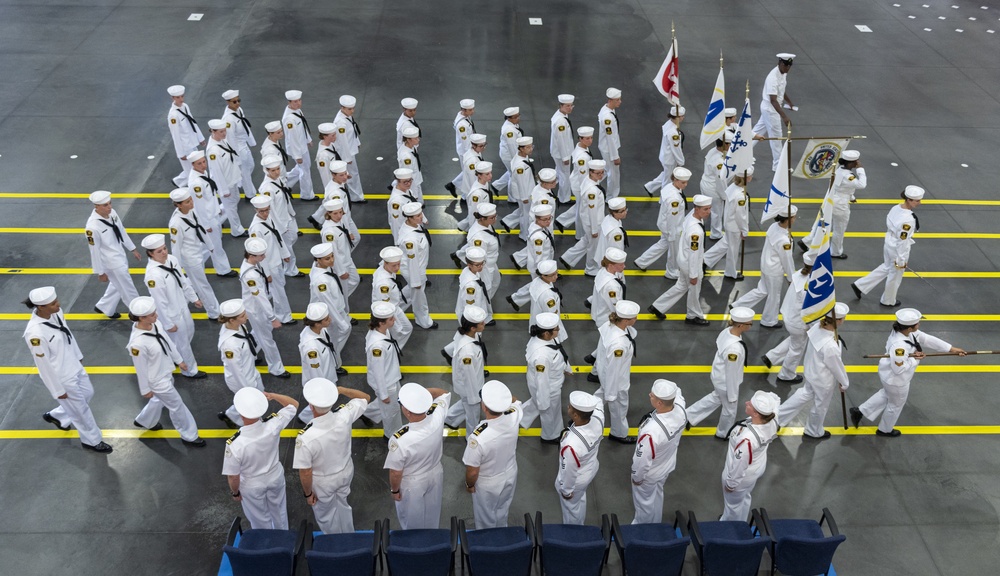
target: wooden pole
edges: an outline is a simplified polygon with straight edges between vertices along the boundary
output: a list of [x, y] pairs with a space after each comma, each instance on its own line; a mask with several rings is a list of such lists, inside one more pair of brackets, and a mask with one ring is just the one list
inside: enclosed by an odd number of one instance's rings
[[[986, 350], [982, 351], [965, 351], [964, 355], [993, 355], [1000, 354], [1000, 350]], [[954, 352], [947, 352], [943, 353], [925, 353], [923, 357], [961, 356], [963, 353]], [[869, 359], [876, 359], [889, 358], [890, 356], [886, 354], [868, 354], [862, 356], [862, 358]], [[913, 357], [915, 354], [909, 354], [908, 357]]]

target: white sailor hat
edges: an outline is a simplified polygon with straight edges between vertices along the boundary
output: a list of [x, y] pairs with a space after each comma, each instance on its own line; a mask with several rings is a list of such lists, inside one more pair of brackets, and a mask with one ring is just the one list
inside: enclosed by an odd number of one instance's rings
[[272, 202], [272, 198], [270, 196], [259, 194], [251, 199], [251, 203], [256, 209], [260, 209], [269, 208]]
[[208, 125], [209, 129], [214, 130], [221, 130], [226, 128], [227, 124], [224, 120], [220, 119], [213, 119], [208, 121]]
[[319, 321], [329, 316], [330, 311], [328, 304], [321, 302], [315, 302], [309, 304], [306, 309], [305, 318], [311, 321]]
[[426, 413], [430, 408], [433, 402], [433, 398], [430, 392], [426, 388], [416, 383], [410, 382], [405, 384], [399, 389], [398, 398], [403, 407], [409, 411], [416, 414]]
[[357, 101], [355, 97], [350, 95], [342, 95], [339, 99], [339, 103], [341, 107], [351, 108], [355, 107]]
[[487, 140], [487, 136], [483, 134], [475, 133], [470, 136], [470, 142], [473, 144], [485, 144]]
[[577, 133], [579, 137], [589, 137], [593, 136], [595, 128], [588, 126], [582, 126], [577, 129]]
[[606, 166], [606, 161], [599, 159], [588, 160], [588, 169], [596, 171], [597, 170], [605, 170]]
[[754, 310], [752, 308], [741, 306], [730, 309], [730, 319], [736, 323], [745, 323], [752, 322], [755, 314]]
[[157, 233], [145, 236], [141, 241], [141, 246], [146, 249], [149, 250], [155, 249], [165, 245], [165, 235]]
[[174, 97], [183, 96], [186, 90], [184, 85], [174, 85], [169, 87], [168, 87], [167, 91], [170, 96]]
[[481, 390], [481, 396], [483, 404], [492, 412], [497, 413], [503, 412], [510, 408], [513, 401], [513, 397], [508, 387], [503, 383], [497, 380], [490, 380], [484, 384]]
[[895, 312], [896, 322], [904, 326], [912, 326], [917, 324], [922, 318], [921, 314], [917, 309], [911, 308], [903, 308]]
[[54, 287], [50, 286], [45, 286], [30, 290], [28, 298], [29, 302], [36, 306], [48, 304], [56, 300], [56, 292]]
[[841, 154], [841, 159], [848, 161], [854, 161], [859, 160], [860, 156], [860, 152], [856, 150], [844, 150]]
[[738, 112], [736, 108], [724, 108], [723, 113], [724, 113], [724, 117], [729, 118], [735, 117], [736, 116]]
[[412, 126], [408, 126], [401, 131], [402, 138], [415, 138], [419, 137], [420, 133], [419, 129]]
[[95, 205], [100, 205], [107, 204], [111, 199], [111, 192], [107, 191], [99, 190], [89, 194], [89, 201]]
[[708, 196], [700, 194], [697, 194], [693, 197], [692, 201], [695, 206], [702, 207], [712, 206], [712, 198]]
[[803, 254], [803, 264], [811, 266], [815, 263], [816, 254], [810, 251], [808, 251]]
[[169, 195], [172, 202], [178, 203], [183, 201], [191, 197], [191, 193], [189, 188], [186, 187], [182, 188], [177, 188], [171, 191]]
[[396, 305], [390, 302], [381, 301], [371, 303], [371, 314], [373, 318], [384, 319], [392, 317], [396, 311]]
[[496, 205], [491, 203], [481, 203], [476, 206], [475, 212], [483, 217], [487, 217], [492, 216], [496, 214]]
[[130, 313], [134, 316], [139, 317], [146, 316], [156, 311], [156, 304], [154, 298], [147, 296], [140, 296], [130, 301], [128, 308]]
[[833, 314], [837, 319], [841, 319], [845, 318], [848, 313], [849, 315], [850, 309], [847, 304], [841, 302], [837, 302], [833, 310], [832, 309]]
[[557, 272], [557, 263], [553, 260], [548, 259], [540, 261], [537, 267], [537, 273], [540, 275], [549, 275]]
[[410, 217], [418, 215], [422, 212], [422, 207], [420, 203], [414, 202], [409, 202], [404, 204], [402, 208], [402, 212], [405, 216]]
[[682, 106], [678, 106], [674, 105], [676, 106], [671, 106], [669, 113], [670, 116], [675, 117], [684, 116], [687, 110]]
[[780, 402], [780, 398], [776, 393], [759, 390], [755, 392], [750, 401], [755, 410], [762, 415], [776, 415]]
[[485, 161], [480, 161], [475, 164], [475, 172], [480, 174], [484, 173], [491, 172], [493, 166], [491, 162]]
[[654, 381], [651, 392], [654, 396], [662, 400], [672, 400], [676, 397], [678, 390], [678, 386], [672, 381], [664, 379], [658, 379]]
[[601, 401], [593, 395], [583, 391], [575, 390], [570, 393], [569, 400], [570, 404], [573, 408], [582, 412], [592, 412], [600, 405]]
[[322, 206], [324, 210], [328, 212], [332, 212], [338, 210], [343, 210], [344, 206], [343, 200], [339, 198], [333, 198], [323, 202]]
[[571, 94], [561, 94], [557, 97], [559, 104], [571, 104], [575, 102], [575, 96]]
[[250, 237], [244, 243], [244, 248], [247, 253], [253, 255], [261, 255], [265, 254], [267, 247], [266, 241], [260, 238]]
[[464, 319], [474, 324], [484, 322], [487, 316], [487, 312], [481, 307], [473, 305], [467, 305], [464, 309], [462, 315]]
[[460, 108], [465, 109], [471, 109], [475, 108], [475, 99], [461, 99], [459, 105], [460, 103]]
[[503, 115], [506, 117], [511, 117], [520, 113], [519, 107], [508, 107], [503, 110]]
[[235, 98], [239, 97], [239, 91], [234, 89], [230, 89], [222, 93], [221, 97], [225, 100], [231, 100]]
[[336, 133], [337, 129], [335, 124], [331, 122], [325, 122], [319, 124], [317, 128], [320, 135], [321, 134], [331, 134]]
[[680, 181], [687, 181], [692, 177], [692, 172], [688, 169], [684, 167], [675, 167], [672, 171], [672, 177]]
[[610, 99], [620, 98], [622, 95], [622, 91], [619, 89], [613, 87], [609, 87], [606, 91], [606, 97]]
[[312, 257], [318, 259], [329, 255], [333, 253], [333, 243], [324, 242], [315, 245], [310, 248], [310, 253]]
[[465, 256], [466, 260], [470, 262], [485, 262], [486, 254], [485, 250], [479, 247], [472, 247], [468, 249], [467, 248]]
[[556, 170], [549, 168], [543, 168], [538, 171], [538, 177], [540, 181], [549, 183], [550, 182], [555, 182], [558, 176]]
[[194, 162], [205, 158], [205, 151], [197, 150], [188, 154], [187, 157], [188, 161], [193, 163]]
[[542, 330], [552, 330], [558, 327], [559, 323], [559, 316], [556, 314], [548, 312], [543, 312], [535, 316], [535, 325]]
[[779, 215], [784, 216], [790, 215], [793, 217], [797, 215], [798, 209], [796, 205], [792, 204], [788, 208], [787, 210], [783, 210]]
[[412, 179], [413, 173], [412, 169], [404, 168], [398, 168], [393, 171], [394, 177], [398, 180], [407, 180]]
[[220, 308], [220, 314], [225, 317], [233, 318], [239, 315], [245, 311], [245, 306], [243, 300], [238, 298], [223, 301], [219, 306]]
[[789, 53], [779, 53], [775, 55], [778, 59], [788, 61], [792, 61], [796, 56], [795, 54]]
[[615, 197], [607, 202], [608, 209], [612, 211], [617, 211], [626, 208], [626, 199], [623, 197]]
[[628, 300], [619, 300], [615, 305], [615, 312], [620, 318], [627, 319], [636, 318], [640, 311], [640, 307], [636, 302]]
[[[722, 139], [724, 143], [731, 143], [735, 132], [736, 131], [732, 130], [726, 129], [723, 134]], [[750, 168], [752, 169], [752, 165]]]
[[282, 125], [280, 121], [272, 121], [265, 124], [265, 128], [266, 132], [271, 133], [277, 132], [282, 129]]
[[340, 160], [334, 160], [330, 162], [328, 167], [331, 173], [343, 173], [347, 172], [347, 162]]
[[525, 146], [533, 144], [533, 137], [527, 136], [523, 136], [525, 137], [520, 137], [516, 139], [516, 143], [518, 147]]
[[263, 392], [256, 388], [252, 387], [243, 387], [234, 394], [233, 404], [237, 411], [243, 418], [250, 419], [260, 418], [267, 410], [269, 403]]
[[390, 263], [400, 262], [402, 258], [403, 254], [402, 250], [395, 246], [387, 246], [380, 251], [379, 254], [380, 259], [385, 262]]
[[405, 109], [411, 110], [416, 109], [418, 104], [418, 100], [411, 98], [403, 98], [401, 101], [401, 106]]
[[280, 156], [276, 155], [267, 155], [262, 158], [260, 162], [261, 166], [267, 169], [277, 168], [282, 164], [282, 160]]
[[611, 262], [620, 264], [625, 262], [627, 258], [627, 254], [622, 250], [615, 247], [611, 246], [606, 249], [604, 254], [604, 258]]
[[298, 90], [289, 90], [284, 93], [286, 100], [291, 101], [297, 100], [301, 99], [302, 95], [302, 91]]
[[311, 405], [321, 409], [331, 408], [339, 398], [339, 392], [335, 383], [325, 378], [312, 378], [303, 385], [303, 395], [306, 401]]
[[921, 200], [925, 194], [925, 190], [921, 187], [913, 185], [908, 185], [904, 190], [904, 194], [907, 198], [917, 200]]
[[534, 217], [543, 217], [552, 215], [554, 211], [553, 205], [549, 204], [537, 204], [536, 206], [532, 207], [531, 212]]

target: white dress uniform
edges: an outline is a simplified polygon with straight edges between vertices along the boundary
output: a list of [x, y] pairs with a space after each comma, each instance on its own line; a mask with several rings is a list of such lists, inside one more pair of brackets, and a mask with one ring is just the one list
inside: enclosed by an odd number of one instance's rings
[[255, 194], [255, 188], [253, 184], [252, 177], [255, 166], [251, 149], [258, 145], [251, 131], [252, 126], [241, 107], [234, 111], [226, 106], [221, 117], [227, 124], [227, 139], [236, 150], [241, 168], [241, 186], [247, 198], [252, 198]]
[[312, 469], [312, 489], [318, 501], [312, 507], [318, 527], [325, 534], [354, 533], [353, 511], [347, 500], [349, 495], [354, 472], [351, 450], [352, 446], [351, 433], [352, 424], [361, 417], [368, 405], [363, 398], [355, 398], [315, 418], [300, 432], [295, 444], [293, 469]]
[[687, 420], [683, 395], [679, 391], [673, 400], [673, 410], [660, 414], [654, 410], [645, 416], [639, 426], [636, 447], [632, 460], [631, 477], [631, 488], [635, 514], [632, 524], [661, 523], [663, 514], [663, 494], [665, 481], [676, 466], [677, 451]]
[[156, 303], [159, 320], [167, 331], [176, 327], [175, 331], [165, 333], [173, 342], [180, 354], [182, 359], [188, 366], [187, 376], [197, 373], [198, 367], [191, 345], [194, 335], [194, 325], [188, 304], [197, 301], [198, 297], [175, 257], [168, 253], [166, 262], [161, 264], [150, 258], [147, 265], [144, 280], [150, 294]]
[[474, 273], [467, 267], [461, 271], [459, 279], [459, 288], [456, 305], [456, 314], [457, 318], [461, 319], [466, 306], [473, 305], [481, 308], [486, 311], [487, 315], [485, 321], [488, 322], [492, 320], [493, 313], [491, 300], [489, 296], [485, 281], [481, 278], [481, 273]]
[[412, 177], [413, 181], [410, 189], [410, 193], [417, 198], [416, 202], [424, 203], [421, 185], [423, 181], [421, 169], [421, 163], [417, 149], [414, 147], [412, 148], [404, 144], [399, 144], [397, 151], [397, 156], [398, 168], [405, 168], [413, 171]]
[[531, 159], [517, 154], [511, 160], [511, 173], [510, 184], [508, 188], [508, 201], [516, 204], [516, 208], [501, 220], [509, 228], [519, 227], [519, 237], [523, 240], [527, 240], [527, 231], [530, 218], [530, 205], [531, 193], [535, 186], [536, 182]]
[[768, 351], [765, 355], [772, 364], [783, 366], [777, 377], [788, 381], [795, 378], [797, 368], [802, 361], [806, 351], [808, 326], [803, 322], [801, 314], [806, 290], [808, 277], [798, 270], [791, 278], [791, 282], [785, 294], [780, 311], [783, 317], [785, 328], [789, 335], [774, 348]]
[[295, 406], [289, 404], [277, 412], [264, 417], [252, 424], [241, 427], [226, 443], [222, 473], [227, 476], [239, 474], [242, 509], [253, 529], [288, 529], [287, 509], [284, 470], [279, 460], [279, 444], [281, 431], [290, 423], [296, 412]]
[[456, 154], [462, 164], [459, 172], [451, 182], [455, 187], [460, 198], [464, 197], [467, 189], [466, 182], [468, 171], [466, 168], [468, 164], [465, 160], [466, 156], [471, 152], [471, 144], [470, 137], [475, 131], [475, 127], [473, 122], [470, 118], [459, 112], [454, 120], [453, 125], [455, 131], [456, 145]]
[[467, 196], [468, 213], [465, 219], [459, 222], [458, 228], [462, 230], [467, 230], [471, 231], [472, 227], [476, 225], [477, 221], [474, 216], [477, 206], [482, 203], [493, 203], [498, 193], [492, 183], [488, 182], [484, 184], [478, 182], [475, 178]]
[[[727, 277], [736, 278], [739, 271], [740, 251], [743, 237], [749, 234], [749, 199], [743, 188], [734, 183], [727, 188], [724, 195], [726, 205], [723, 218], [724, 222], [724, 233], [721, 240], [705, 253], [705, 263], [710, 269], [714, 267], [725, 256], [725, 266], [724, 273]], [[716, 219], [713, 214], [713, 226]], [[716, 203], [713, 199], [713, 210]]]
[[104, 219], [96, 211], [92, 211], [85, 228], [90, 254], [93, 273], [97, 275], [106, 274], [108, 279], [108, 285], [102, 297], [96, 304], [96, 308], [107, 316], [115, 314], [118, 303], [122, 299], [127, 304], [137, 297], [138, 293], [129, 272], [126, 250], [131, 252], [136, 249], [116, 211], [112, 209], [108, 219]]
[[[678, 240], [678, 274], [676, 284], [657, 298], [651, 306], [664, 313], [668, 310], [686, 294], [686, 317], [691, 318], [704, 318], [704, 311], [700, 302], [700, 293], [704, 274], [703, 267], [705, 230], [700, 220], [694, 218], [694, 209], [684, 218], [681, 234]], [[692, 278], [698, 279], [696, 285], [689, 284]]]
[[[260, 148], [260, 154], [262, 158], [269, 156], [277, 156], [281, 158], [281, 162], [279, 166], [280, 170], [280, 178], [287, 179], [289, 175], [289, 171], [287, 169], [287, 165], [290, 160], [290, 157], [281, 141], [275, 141], [270, 138], [265, 138], [262, 142]], [[294, 181], [288, 180], [288, 187], [294, 186]], [[266, 177], [266, 170], [264, 170], [265, 175]]]
[[647, 269], [666, 252], [667, 260], [665, 270], [665, 276], [669, 278], [678, 278], [677, 265], [678, 249], [681, 235], [685, 225], [685, 195], [669, 182], [660, 189], [659, 209], [657, 219], [657, 227], [661, 234], [659, 239], [635, 260], [636, 267]]
[[[325, 195], [325, 191], [329, 186], [332, 181], [332, 176], [329, 167], [331, 162], [342, 159], [339, 152], [336, 148], [335, 141], [327, 146], [319, 145], [315, 159], [315, 163], [320, 176], [321, 181], [324, 192], [324, 199], [331, 199]], [[347, 198], [343, 198], [346, 206], [348, 203]], [[321, 205], [318, 210], [322, 209]], [[314, 217], [319, 218], [315, 214]]]
[[101, 430], [96, 422], [89, 405], [95, 391], [81, 361], [83, 357], [76, 340], [66, 325], [62, 311], [53, 313], [47, 320], [40, 317], [33, 311], [23, 334], [37, 368], [40, 379], [59, 406], [47, 413], [59, 422], [60, 427], [76, 426], [81, 442], [89, 446], [98, 446], [103, 440]]
[[[843, 254], [843, 245], [844, 237], [850, 217], [850, 204], [856, 191], [865, 189], [867, 185], [866, 173], [864, 167], [859, 167], [854, 170], [849, 170], [839, 165], [835, 172], [834, 180], [829, 193], [830, 198], [833, 204], [831, 221], [832, 227], [831, 256], [839, 256]], [[803, 240], [808, 245], [818, 241], [811, 234]]]
[[255, 266], [244, 260], [240, 270], [241, 296], [243, 300], [254, 335], [264, 353], [269, 369], [269, 374], [278, 375], [285, 373], [285, 369], [273, 337], [273, 320], [279, 319], [271, 301], [271, 288], [272, 284], [267, 281], [268, 274], [265, 263], [261, 263]]
[[782, 121], [781, 117], [771, 104], [770, 96], [775, 95], [779, 106], [784, 104], [784, 95], [787, 83], [787, 75], [780, 72], [779, 67], [775, 66], [769, 73], [765, 79], [762, 91], [762, 100], [760, 106], [760, 117], [753, 129], [753, 134], [761, 134], [773, 139], [770, 143], [773, 159], [772, 169], [777, 170], [782, 148]]
[[339, 277], [348, 274], [348, 279], [339, 278], [343, 284], [345, 299], [350, 297], [360, 284], [361, 278], [352, 256], [352, 252], [357, 240], [350, 239], [350, 231], [347, 225], [346, 218], [342, 218], [340, 222], [336, 223], [331, 220], [325, 220], [320, 234], [324, 241], [333, 245], [335, 256], [333, 270]]
[[424, 419], [399, 428], [389, 440], [389, 451], [384, 465], [385, 469], [403, 471], [400, 487], [402, 498], [394, 504], [402, 530], [419, 529], [439, 529], [443, 487], [443, 468], [441, 463], [444, 421], [452, 395], [445, 393], [434, 400]]
[[340, 153], [342, 160], [348, 163], [348, 172], [351, 177], [347, 182], [352, 201], [359, 202], [364, 200], [364, 195], [358, 167], [357, 157], [361, 143], [360, 137], [361, 131], [359, 126], [352, 116], [348, 116], [339, 110], [333, 123], [337, 126], [338, 137], [334, 145]]
[[195, 210], [202, 224], [208, 232], [205, 237], [212, 261], [212, 265], [216, 269], [216, 273], [228, 273], [232, 268], [222, 242], [221, 224], [222, 206], [218, 189], [220, 185], [206, 173], [201, 173], [192, 168], [188, 176], [188, 187], [191, 193]]
[[687, 417], [692, 426], [696, 425], [721, 406], [721, 412], [715, 435], [722, 438], [729, 432], [735, 421], [739, 388], [743, 381], [747, 355], [746, 346], [741, 337], [732, 334], [728, 326], [716, 337], [717, 351], [712, 363], [711, 376], [713, 391], [687, 408]]
[[498, 233], [494, 230], [492, 225], [488, 227], [481, 226], [477, 221], [473, 221], [469, 229], [465, 246], [457, 254], [459, 258], [464, 258], [465, 250], [471, 247], [479, 247], [485, 250], [486, 258], [481, 276], [486, 283], [490, 298], [494, 297], [500, 285], [501, 275], [498, 263], [500, 251], [500, 241]]
[[914, 241], [913, 234], [919, 231], [919, 222], [912, 211], [896, 204], [889, 212], [886, 219], [887, 231], [885, 236], [883, 252], [884, 261], [881, 265], [864, 277], [858, 280], [853, 284], [863, 293], [867, 293], [885, 279], [885, 287], [879, 302], [886, 305], [893, 305], [897, 300], [897, 292], [902, 280], [905, 268], [909, 261], [911, 248]]
[[722, 490], [725, 506], [721, 521], [747, 521], [751, 508], [751, 493], [758, 479], [763, 475], [766, 466], [768, 445], [777, 437], [778, 424], [775, 419], [761, 425], [754, 424], [748, 419], [735, 426], [729, 439], [725, 469], [722, 474], [722, 484], [733, 491]]
[[[539, 314], [547, 312], [560, 315], [561, 305], [561, 293], [554, 285], [547, 282], [540, 277], [538, 277], [531, 281], [529, 290], [531, 299], [529, 327], [536, 323], [536, 319]], [[559, 325], [560, 332], [555, 342], [561, 343], [565, 341], [568, 337], [563, 324], [562, 318], [560, 318]]]
[[218, 140], [209, 137], [206, 150], [209, 172], [219, 188], [219, 194], [222, 204], [223, 216], [218, 220], [228, 220], [231, 231], [231, 235], [235, 237], [241, 236], [246, 230], [241, 223], [238, 211], [240, 198], [239, 189], [243, 182], [239, 153], [226, 139]]
[[290, 250], [286, 245], [282, 237], [283, 227], [270, 215], [266, 221], [255, 215], [248, 229], [251, 237], [261, 238], [267, 242], [266, 257], [263, 263], [271, 277], [271, 281], [267, 286], [267, 291], [274, 304], [273, 314], [283, 323], [291, 322], [291, 312], [285, 289], [285, 279], [283, 259], [290, 256]]
[[311, 170], [312, 162], [309, 146], [312, 142], [311, 133], [308, 122], [302, 110], [292, 110], [286, 106], [283, 112], [282, 121], [288, 153], [296, 162], [295, 166], [288, 173], [289, 186], [294, 186], [295, 182], [299, 182], [300, 192], [300, 199], [305, 200], [310, 200], [315, 197], [313, 186]]
[[[563, 523], [583, 525], [586, 517], [586, 491], [599, 469], [598, 454], [600, 443], [603, 439], [604, 417], [603, 409], [600, 405], [593, 411], [590, 421], [582, 426], [570, 425], [563, 434], [560, 442], [559, 459], [560, 465], [555, 483], [555, 487], [559, 495]], [[567, 499], [563, 497], [571, 494], [573, 498]]]
[[603, 158], [607, 163], [607, 199], [614, 198], [620, 196], [620, 167], [613, 162], [620, 159], [619, 150], [621, 145], [617, 113], [604, 104], [601, 109], [598, 116], [598, 146]]
[[572, 192], [576, 197], [579, 200], [582, 187], [584, 183], [588, 178], [588, 165], [589, 161], [594, 159], [589, 148], [578, 145], [572, 150], [571, 164], [572, 170], [570, 174], [570, 185]]
[[[309, 272], [310, 282], [310, 303], [322, 302], [328, 306], [331, 320], [330, 330], [334, 336], [333, 342], [338, 355], [340, 354], [351, 332], [351, 327], [347, 299], [342, 282], [332, 269], [319, 267], [315, 262]], [[309, 380], [303, 378], [304, 383]]]
[[610, 246], [627, 252], [628, 244], [628, 234], [623, 225], [623, 221], [615, 218], [611, 214], [607, 214], [601, 222], [599, 235], [595, 241], [596, 245], [594, 256], [594, 263], [600, 269], [600, 265], [605, 253]]
[[[302, 383], [308, 382], [315, 378], [324, 378], [334, 383], [338, 382], [337, 368], [341, 363], [339, 351], [335, 349], [334, 340], [328, 329], [323, 328], [318, 335], [308, 325], [300, 332], [298, 347], [302, 369]], [[301, 421], [307, 424], [313, 420], [314, 414], [310, 405], [306, 405], [299, 413], [298, 417]]]
[[595, 278], [591, 301], [591, 316], [598, 329], [609, 321], [609, 314], [615, 310], [617, 302], [626, 298], [626, 280], [623, 273], [613, 274], [603, 267]]
[[496, 187], [501, 189], [508, 185], [511, 177], [511, 162], [518, 150], [516, 140], [524, 135], [518, 124], [514, 124], [507, 118], [502, 125], [500, 134], [499, 145], [499, 154], [502, 162], [507, 170], [496, 182]]
[[372, 283], [372, 292], [371, 296], [372, 302], [383, 301], [396, 305], [395, 322], [388, 332], [396, 340], [401, 350], [405, 346], [413, 331], [413, 326], [405, 314], [405, 309], [409, 306], [409, 302], [403, 293], [403, 279], [397, 274], [391, 273], [385, 270], [381, 263], [373, 272]]
[[818, 321], [808, 331], [808, 345], [805, 357], [805, 374], [804, 385], [782, 403], [779, 409], [778, 424], [782, 427], [787, 426], [792, 420], [806, 405], [810, 405], [810, 411], [805, 426], [804, 434], [817, 438], [822, 437], [825, 431], [823, 424], [832, 398], [839, 387], [849, 388], [849, 380], [842, 358], [843, 347], [832, 330], [824, 329]]
[[581, 191], [577, 201], [579, 226], [577, 228], [579, 239], [576, 244], [564, 253], [561, 258], [571, 266], [575, 266], [585, 256], [585, 274], [596, 275], [597, 267], [594, 259], [596, 254], [597, 238], [592, 238], [592, 234], [599, 234], [601, 223], [605, 215], [605, 189], [587, 176], [581, 186]]
[[281, 261], [282, 276], [295, 276], [298, 272], [297, 261], [293, 246], [297, 242], [299, 229], [295, 218], [296, 213], [292, 205], [292, 195], [291, 186], [281, 176], [276, 181], [265, 175], [259, 189], [260, 194], [271, 197], [272, 201], [269, 219], [274, 222], [276, 228], [282, 240], [282, 244], [287, 247], [290, 260], [286, 262]]
[[721, 172], [723, 166], [724, 154], [712, 145], [705, 155], [702, 177], [700, 183], [700, 193], [713, 198], [710, 228], [711, 237], [717, 239], [723, 237], [724, 214], [726, 207], [726, 182]]
[[520, 424], [526, 428], [531, 426], [536, 418], [540, 418], [541, 431], [540, 436], [543, 440], [557, 440], [564, 425], [563, 418], [565, 414], [562, 408], [561, 394], [567, 371], [571, 369], [566, 352], [561, 345], [553, 341], [546, 341], [537, 337], [529, 339], [526, 349], [527, 385], [531, 397], [523, 406], [523, 418]]
[[575, 135], [572, 124], [567, 115], [557, 109], [550, 120], [550, 145], [549, 149], [557, 174], [559, 191], [558, 193], [560, 202], [569, 202], [571, 195], [570, 173], [573, 167], [570, 163], [575, 145]]
[[204, 266], [205, 254], [208, 249], [207, 240], [207, 232], [198, 219], [197, 212], [192, 209], [186, 214], [181, 213], [179, 209], [175, 209], [169, 222], [171, 245], [171, 253], [177, 257], [198, 297], [202, 302], [209, 317], [214, 318], [219, 316], [219, 302], [206, 276]]
[[474, 206], [468, 203], [468, 195], [472, 188], [477, 182], [475, 167], [477, 163], [484, 161], [482, 154], [477, 152], [471, 148], [460, 157], [462, 162], [462, 185], [459, 189], [461, 193], [460, 196], [465, 199], [470, 207]]
[[644, 186], [648, 193], [655, 193], [671, 182], [671, 175], [674, 169], [679, 166], [684, 166], [685, 160], [682, 145], [682, 138], [677, 125], [673, 120], [668, 119], [661, 127], [661, 138], [658, 159], [662, 167], [661, 173], [651, 181], [647, 182]]
[[607, 322], [599, 328], [600, 337], [595, 356], [596, 360], [594, 367], [600, 379], [600, 387], [594, 392], [594, 396], [608, 403], [608, 419], [610, 427], [610, 434], [619, 438], [627, 438], [629, 429], [627, 419], [629, 403], [630, 375], [633, 360], [637, 352], [635, 342], [637, 331], [633, 326], [623, 330], [613, 323]]
[[173, 142], [176, 155], [182, 167], [181, 173], [174, 179], [174, 183], [179, 187], [188, 185], [188, 175], [192, 167], [191, 162], [185, 159], [188, 155], [198, 149], [200, 145], [205, 139], [197, 123], [193, 116], [186, 102], [179, 107], [171, 103], [167, 118], [168, 126]]
[[761, 255], [760, 266], [761, 276], [757, 286], [732, 303], [733, 307], [743, 306], [752, 307], [766, 298], [761, 317], [761, 326], [775, 326], [778, 322], [778, 316], [784, 285], [784, 277], [792, 278], [795, 270], [793, 258], [793, 243], [790, 231], [774, 221], [767, 231]]
[[484, 371], [487, 359], [487, 353], [485, 345], [478, 334], [474, 337], [460, 335], [455, 343], [452, 360], [452, 392], [460, 397], [451, 404], [445, 421], [452, 427], [457, 427], [466, 422], [466, 437], [471, 436], [473, 432], [473, 424], [479, 420], [480, 412], [480, 393], [485, 382]]
[[921, 360], [908, 356], [915, 352], [948, 352], [953, 348], [951, 344], [927, 333], [918, 330], [907, 336], [893, 330], [886, 343], [886, 352], [890, 358], [879, 359], [878, 373], [883, 388], [858, 407], [867, 419], [874, 421], [880, 417], [878, 430], [887, 433], [892, 431], [907, 400], [911, 381]]
[[422, 328], [427, 328], [433, 324], [430, 316], [426, 291], [426, 273], [430, 250], [430, 241], [429, 234], [423, 227], [415, 228], [404, 223], [400, 229], [400, 238], [396, 245], [404, 252], [404, 257], [401, 261], [400, 273], [408, 283], [404, 291], [409, 293], [407, 297], [411, 302], [416, 324]]
[[160, 323], [156, 320], [151, 331], [142, 330], [134, 322], [126, 349], [129, 353], [135, 368], [140, 394], [144, 395], [152, 392], [153, 396], [135, 418], [135, 422], [147, 429], [156, 425], [159, 421], [164, 407], [168, 410], [171, 422], [183, 440], [191, 442], [198, 439], [198, 428], [193, 416], [174, 386], [172, 373], [177, 365], [182, 362], [181, 356]]
[[[264, 388], [260, 374], [256, 369], [255, 364], [258, 352], [257, 342], [254, 334], [250, 332], [245, 324], [235, 331], [224, 326], [221, 327], [217, 346], [220, 354], [224, 369], [224, 376], [227, 387], [234, 393], [245, 387], [255, 388], [263, 392]], [[226, 416], [236, 424], [242, 426], [244, 422], [241, 416], [234, 406], [230, 405], [225, 411]]]
[[525, 266], [529, 272], [531, 280], [523, 285], [511, 295], [511, 299], [520, 307], [528, 303], [531, 299], [530, 292], [531, 281], [537, 277], [537, 267], [539, 263], [545, 260], [555, 259], [554, 238], [549, 228], [543, 227], [533, 222], [530, 226], [526, 254]]
[[388, 437], [402, 425], [398, 396], [401, 378], [399, 346], [390, 335], [381, 333], [376, 330], [370, 330], [366, 336], [367, 383], [375, 393], [371, 404], [378, 406], [378, 415], [370, 406], [365, 415], [374, 420], [380, 416], [383, 425], [384, 435]]
[[411, 127], [417, 129], [420, 136], [422, 136], [419, 125], [414, 119], [407, 116], [402, 112], [396, 123], [396, 140], [397, 146], [402, 142], [403, 138], [402, 131]]
[[394, 243], [398, 242], [399, 229], [407, 218], [402, 213], [402, 206], [410, 202], [419, 202], [416, 195], [409, 191], [405, 191], [400, 190], [394, 186], [390, 193], [387, 205], [388, 222]]
[[479, 474], [472, 497], [474, 517], [477, 530], [507, 526], [509, 510], [516, 488], [518, 468], [516, 458], [519, 425], [523, 419], [522, 402], [514, 401], [509, 409], [500, 416], [489, 420], [482, 420], [468, 438], [462, 461], [465, 466], [479, 467]]

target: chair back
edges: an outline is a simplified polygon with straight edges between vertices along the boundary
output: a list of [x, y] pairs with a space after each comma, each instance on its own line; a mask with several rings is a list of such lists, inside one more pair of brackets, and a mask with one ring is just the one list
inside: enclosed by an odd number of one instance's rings
[[708, 539], [704, 544], [702, 560], [705, 571], [709, 576], [756, 576], [758, 572], [764, 550], [769, 541], [764, 537], [747, 540]]
[[417, 530], [400, 530], [390, 531], [390, 535], [385, 544], [386, 554], [391, 576], [432, 576], [449, 574], [453, 565], [453, 553], [452, 532], [444, 529], [421, 529]]
[[229, 560], [234, 576], [292, 576], [294, 556], [291, 550], [280, 548], [258, 549], [250, 549], [238, 548], [227, 545], [223, 550]]
[[847, 538], [842, 534], [823, 538], [811, 538], [795, 536], [784, 536], [777, 539], [775, 543], [775, 565], [781, 573], [787, 576], [814, 576], [818, 574], [825, 574], [829, 571], [836, 548]]
[[647, 576], [680, 575], [683, 567], [688, 546], [691, 540], [687, 537], [658, 541], [631, 540], [624, 548], [623, 558], [626, 571], [629, 576]]
[[[526, 576], [530, 574], [533, 551], [533, 542], [525, 537], [519, 542], [498, 546], [491, 546], [479, 544], [469, 544], [469, 559], [472, 576]], [[520, 531], [523, 537], [523, 530], [514, 529]]]

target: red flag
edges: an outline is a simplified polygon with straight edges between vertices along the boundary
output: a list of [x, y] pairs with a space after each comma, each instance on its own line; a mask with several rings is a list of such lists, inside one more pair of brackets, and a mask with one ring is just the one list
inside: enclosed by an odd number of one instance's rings
[[656, 86], [658, 90], [670, 103], [675, 105], [679, 104], [679, 63], [676, 39], [674, 37], [670, 49], [653, 82]]

